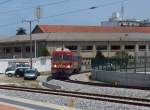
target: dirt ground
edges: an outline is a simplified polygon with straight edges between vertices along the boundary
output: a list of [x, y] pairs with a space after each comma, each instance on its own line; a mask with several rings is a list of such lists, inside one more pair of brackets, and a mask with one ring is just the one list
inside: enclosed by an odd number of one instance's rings
[[46, 80], [49, 75], [47, 74], [43, 74], [39, 76], [36, 80], [24, 80], [24, 78], [23, 77], [19, 78], [13, 77], [9, 77], [4, 74], [0, 74], [0, 85], [12, 85], [16, 86], [29, 87], [41, 88], [40, 84], [39, 83], [45, 80]]

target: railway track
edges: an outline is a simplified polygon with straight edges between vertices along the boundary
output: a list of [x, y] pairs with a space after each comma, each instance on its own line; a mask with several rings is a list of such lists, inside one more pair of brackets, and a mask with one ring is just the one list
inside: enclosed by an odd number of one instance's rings
[[106, 83], [99, 83], [91, 82], [87, 82], [75, 80], [69, 80], [71, 79], [67, 80], [62, 80], [62, 81], [71, 83], [80, 84], [89, 85], [101, 87], [107, 87], [120, 88], [132, 89], [145, 90], [150, 90], [150, 87], [144, 87], [132, 86], [128, 86], [118, 85]]
[[[150, 87], [145, 87], [135, 86], [131, 86], [117, 85], [109, 83], [101, 83], [89, 82], [74, 80], [68, 79], [66, 80], [61, 80], [63, 81], [71, 83], [81, 84], [88, 85], [96, 86], [103, 87], [108, 87], [121, 88], [132, 89], [145, 90], [150, 90]], [[83, 71], [79, 74], [87, 73], [88, 72], [92, 72], [90, 71]]]
[[64, 96], [73, 97], [87, 99], [93, 100], [104, 101], [116, 103], [125, 104], [131, 105], [138, 106], [150, 107], [150, 101], [149, 99], [133, 98], [129, 97], [117, 96], [110, 95], [98, 94], [89, 93], [79, 92], [70, 91], [56, 90], [45, 89], [31, 88], [22, 87], [10, 86], [6, 86], [0, 85], [0, 89], [11, 90], [21, 91], [28, 92], [39, 93], [46, 94], [55, 95]]

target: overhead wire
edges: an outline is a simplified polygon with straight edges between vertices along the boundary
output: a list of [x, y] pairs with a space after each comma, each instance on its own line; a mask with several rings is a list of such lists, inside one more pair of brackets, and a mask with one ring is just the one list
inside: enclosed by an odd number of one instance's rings
[[7, 3], [13, 0], [6, 0], [1, 2], [0, 1], [0, 5]]
[[[46, 4], [40, 4], [39, 6], [43, 7], [46, 6], [54, 5], [62, 3], [66, 3], [65, 2], [70, 0], [61, 0], [63, 1], [54, 2]], [[0, 27], [7, 27], [13, 25], [21, 24], [21, 21], [20, 23], [16, 22], [12, 22], [14, 23], [4, 24], [0, 25]], [[4, 14], [16, 11], [20, 11], [20, 9], [16, 9], [18, 10], [12, 10], [5, 12], [0, 12], [1, 13], [6, 13]], [[6, 1], [5, 1], [5, 3], [11, 1], [13, 0], [8, 0]], [[0, 4], [3, 3], [4, 3], [4, 2], [0, 2]], [[34, 8], [36, 7], [32, 7], [30, 8]], [[25, 9], [25, 8], [24, 7], [24, 9]], [[28, 8], [27, 7], [27, 9], [28, 9]]]
[[[68, 14], [72, 14], [85, 11], [90, 10], [96, 9], [99, 8], [113, 5], [118, 4], [123, 2], [124, 0], [118, 0], [119, 1], [111, 2], [107, 3], [98, 5], [97, 6], [93, 6], [85, 8], [75, 10], [71, 11], [69, 11], [57, 14], [49, 16], [43, 17], [40, 19], [46, 19], [59, 16], [67, 15]], [[7, 25], [0, 25], [0, 27], [10, 26], [8, 25], [10, 24], [5, 24]], [[21, 23], [22, 22], [18, 23], [9, 23], [15, 25], [16, 25]], [[129, 1], [127, 0], [125, 0], [125, 1]], [[66, 0], [62, 0], [64, 1]]]
[[[95, 6], [93, 6], [85, 8], [74, 10], [62, 13], [49, 16], [43, 17], [40, 19], [45, 19], [53, 17], [61, 16], [65, 15], [70, 14], [81, 12], [89, 10], [91, 10], [99, 8], [108, 6], [122, 3], [124, 0], [119, 0], [117, 1], [108, 3], [102, 4]], [[127, 1], [128, 0], [126, 0], [126, 1]]]
[[20, 22], [21, 23], [17, 22], [13, 22], [13, 23], [4, 24], [0, 25], [0, 27], [5, 27], [17, 25], [22, 23]]
[[[23, 11], [27, 11], [29, 9], [33, 9], [37, 7], [38, 6], [31, 6], [33, 7], [28, 7], [22, 8], [11, 10], [0, 12], [0, 14], [6, 14], [16, 12]], [[62, 0], [60, 1], [48, 3], [42, 4], [37, 5], [40, 7], [44, 7], [48, 6], [55, 5], [67, 2], [67, 1], [71, 1], [69, 0]]]

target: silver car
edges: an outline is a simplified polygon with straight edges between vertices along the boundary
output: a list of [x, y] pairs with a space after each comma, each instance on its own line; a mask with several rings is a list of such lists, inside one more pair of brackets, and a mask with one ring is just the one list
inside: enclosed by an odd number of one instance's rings
[[11, 67], [8, 67], [7, 69], [6, 67], [5, 74], [6, 75], [9, 77], [10, 77], [14, 76], [15, 72], [15, 68]]
[[39, 75], [37, 70], [35, 69], [27, 69], [26, 71], [25, 69], [24, 78], [25, 79], [32, 79], [36, 80], [38, 76]]

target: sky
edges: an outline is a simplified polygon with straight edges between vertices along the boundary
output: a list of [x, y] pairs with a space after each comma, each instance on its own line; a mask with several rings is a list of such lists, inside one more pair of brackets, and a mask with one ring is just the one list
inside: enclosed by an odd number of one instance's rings
[[[146, 19], [150, 19], [150, 8], [149, 3], [150, 5], [150, 0], [0, 0], [0, 37], [10, 36], [14, 36], [16, 34], [16, 30], [21, 27], [25, 28], [29, 33], [29, 23], [22, 21], [29, 20], [33, 20], [36, 18], [35, 15], [35, 9], [40, 6], [42, 14], [39, 24], [60, 25], [93, 25], [100, 26], [101, 22], [107, 20], [111, 17], [112, 13], [121, 11], [121, 4], [124, 4], [124, 19], [131, 19], [133, 18], [142, 20]], [[33, 22], [32, 23], [32, 30], [38, 23], [39, 22], [35, 21]]]

